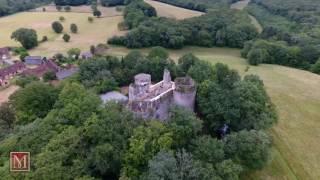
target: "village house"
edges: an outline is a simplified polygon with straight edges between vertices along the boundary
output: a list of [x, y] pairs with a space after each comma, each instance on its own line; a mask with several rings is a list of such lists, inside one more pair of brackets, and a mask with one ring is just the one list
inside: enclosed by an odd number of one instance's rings
[[0, 62], [1, 64], [5, 61], [3, 60], [9, 60], [11, 57], [10, 53], [9, 48], [0, 48]]
[[79, 71], [79, 68], [77, 67], [68, 67], [67, 69], [63, 69], [57, 72], [56, 71], [56, 76], [58, 80], [62, 80], [66, 78], [71, 76]]
[[26, 56], [24, 60], [25, 60], [25, 64], [30, 65], [41, 65], [45, 60], [46, 59], [40, 56]]
[[93, 56], [94, 55], [90, 52], [85, 52], [81, 54], [81, 59], [87, 60], [92, 58]]
[[2, 69], [0, 69], [0, 86], [4, 86], [9, 85], [10, 81], [10, 79], [14, 77], [16, 75], [23, 72], [26, 68], [25, 64], [21, 62], [16, 62], [16, 63], [12, 65]]
[[55, 73], [59, 72], [61, 69], [58, 65], [51, 60], [45, 60], [44, 62], [37, 67], [32, 69], [28, 69], [23, 72], [22, 74], [28, 76], [35, 76], [39, 78], [42, 78], [45, 73], [49, 71], [51, 71]]

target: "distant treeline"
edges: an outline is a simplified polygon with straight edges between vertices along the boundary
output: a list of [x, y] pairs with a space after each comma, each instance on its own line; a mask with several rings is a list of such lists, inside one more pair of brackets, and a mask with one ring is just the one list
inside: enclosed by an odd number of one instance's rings
[[0, 0], [0, 16], [3, 16], [11, 14], [18, 12], [27, 10], [35, 8], [40, 5], [49, 3], [53, 0]]
[[[249, 62], [254, 64], [265, 63], [278, 64], [314, 71], [312, 72], [320, 73], [320, 26], [320, 4], [315, 0], [302, 1], [294, 0], [283, 0], [280, 2], [276, 0], [268, 0], [264, 1], [258, 0], [253, 0], [247, 9], [250, 14], [254, 15], [263, 26], [264, 30], [260, 36], [264, 41], [259, 40], [256, 42], [249, 42], [243, 51], [244, 58], [248, 56]], [[251, 52], [247, 50], [252, 48]]]
[[81, 5], [88, 4], [92, 1], [88, 0], [54, 0], [55, 4], [60, 6], [64, 6], [68, 5], [75, 6]]
[[254, 26], [250, 22], [246, 14], [240, 13], [236, 13], [233, 11], [226, 9], [219, 10], [212, 12], [210, 12], [205, 15], [180, 21], [164, 18], [154, 17], [156, 13], [155, 9], [148, 4], [142, 1], [136, 0], [127, 5], [124, 12], [125, 21], [123, 25], [132, 30], [127, 35], [118, 37], [118, 36], [112, 38], [107, 41], [111, 44], [123, 45], [129, 48], [136, 48], [156, 46], [162, 46], [168, 48], [181, 48], [186, 45], [196, 45], [208, 47], [215, 46], [237, 47], [241, 48], [246, 41], [256, 38], [258, 34]]

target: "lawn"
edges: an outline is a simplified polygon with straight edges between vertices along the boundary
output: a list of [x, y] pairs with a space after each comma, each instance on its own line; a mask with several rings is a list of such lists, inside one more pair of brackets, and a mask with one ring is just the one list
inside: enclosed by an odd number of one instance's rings
[[[73, 47], [79, 48], [83, 51], [87, 51], [92, 44], [105, 43], [109, 37], [117, 34], [121, 34], [124, 32], [118, 32], [117, 24], [123, 20], [122, 16], [116, 16], [100, 18], [95, 18], [93, 23], [89, 23], [87, 19], [92, 13], [59, 12], [22, 12], [24, 13], [19, 13], [6, 17], [0, 18], [0, 47], [5, 46], [19, 46], [20, 44], [10, 39], [11, 33], [15, 30], [22, 27], [35, 29], [37, 31], [39, 41], [44, 36], [48, 37], [50, 41], [41, 44], [30, 52], [30, 54], [35, 55], [50, 56], [56, 53], [61, 52], [65, 53], [69, 49]], [[69, 43], [65, 43], [62, 39], [62, 34], [57, 34], [52, 31], [51, 26], [51, 22], [58, 20], [61, 15], [67, 20], [63, 24], [65, 33], [70, 33], [70, 24], [73, 23], [78, 24], [79, 34], [71, 34], [71, 40]], [[114, 13], [114, 9], [110, 7], [110, 14]], [[103, 13], [107, 13], [106, 7]]]
[[195, 11], [178, 7], [170, 5], [164, 3], [151, 0], [143, 0], [147, 3], [153, 6], [157, 10], [157, 14], [158, 16], [171, 18], [178, 19], [184, 19], [199, 16], [203, 15], [204, 13], [197, 11]]

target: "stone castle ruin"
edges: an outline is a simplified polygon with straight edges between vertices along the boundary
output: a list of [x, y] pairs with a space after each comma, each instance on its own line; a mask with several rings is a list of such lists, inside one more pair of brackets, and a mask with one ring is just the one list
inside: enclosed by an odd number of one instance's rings
[[189, 109], [193, 111], [195, 102], [196, 94], [196, 89], [195, 84], [192, 78], [188, 77], [184, 77], [178, 78], [173, 82], [171, 79], [170, 72], [165, 68], [162, 81], [155, 84], [151, 84], [151, 75], [147, 74], [139, 74], [135, 76], [135, 82], [129, 86], [129, 97], [128, 106], [134, 113], [143, 118], [154, 118], [162, 120], [166, 120], [168, 118], [170, 106], [175, 104]]

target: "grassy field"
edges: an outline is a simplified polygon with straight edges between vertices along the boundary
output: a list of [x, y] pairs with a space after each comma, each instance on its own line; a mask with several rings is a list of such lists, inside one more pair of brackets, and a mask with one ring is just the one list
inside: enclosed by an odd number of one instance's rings
[[[117, 24], [123, 20], [122, 16], [118, 16], [99, 18], [95, 18], [93, 23], [89, 23], [87, 19], [92, 14], [88, 13], [60, 12], [22, 12], [24, 13], [19, 13], [6, 17], [0, 18], [0, 47], [5, 46], [18, 46], [18, 43], [10, 39], [11, 33], [15, 30], [22, 27], [35, 29], [37, 31], [39, 41], [44, 36], [48, 37], [50, 41], [41, 44], [30, 52], [30, 54], [35, 55], [51, 56], [52, 55], [59, 52], [64, 52], [73, 47], [78, 47], [83, 51], [87, 51], [91, 45], [106, 42], [108, 38], [114, 35], [124, 33], [118, 31]], [[57, 34], [52, 31], [51, 26], [51, 22], [58, 20], [60, 16], [64, 16], [66, 20], [63, 24], [65, 32], [70, 34], [70, 24], [74, 23], [78, 25], [79, 30], [79, 34], [71, 34], [71, 40], [69, 43], [65, 43], [62, 39], [62, 34]], [[114, 12], [114, 8], [110, 8], [110, 14]], [[107, 13], [106, 9], [103, 13]]]
[[[231, 9], [242, 10], [246, 8], [250, 2], [250, 0], [241, 0], [243, 1], [239, 1], [235, 3], [233, 3], [230, 7]], [[251, 23], [256, 27], [259, 33], [261, 33], [263, 31], [263, 27], [262, 26], [259, 22], [254, 16], [250, 15], [249, 16], [250, 20], [251, 18]]]
[[179, 19], [184, 19], [193, 17], [200, 16], [205, 13], [197, 11], [190, 10], [174, 6], [159, 2], [151, 0], [143, 0], [147, 3], [151, 5], [155, 8], [156, 8], [157, 14], [159, 16], [172, 18]]
[[[248, 65], [245, 59], [241, 58], [239, 50], [235, 49], [221, 48], [210, 48], [188, 47], [181, 50], [169, 50], [172, 58], [176, 60], [183, 54], [191, 52], [202, 59], [213, 63], [222, 62], [237, 70], [241, 75], [250, 74], [257, 74], [262, 78], [269, 94], [276, 105], [280, 116], [278, 124], [269, 131], [274, 140], [273, 158], [267, 166], [261, 171], [253, 172], [248, 176], [243, 178], [252, 180], [263, 179], [277, 179], [281, 180], [296, 179], [320, 179], [320, 145], [318, 142], [320, 138], [320, 76], [309, 72], [281, 66], [275, 65], [270, 65], [250, 66], [249, 72], [244, 72]], [[129, 52], [129, 50], [121, 47], [112, 47], [109, 53], [113, 55], [122, 56]], [[149, 49], [142, 49], [142, 53], [148, 53]]]

